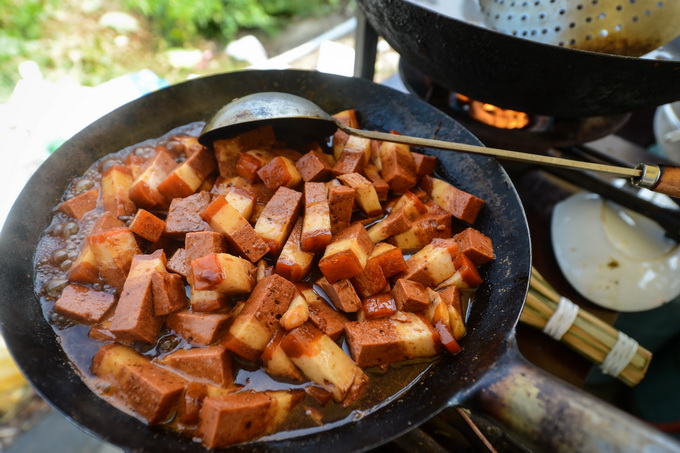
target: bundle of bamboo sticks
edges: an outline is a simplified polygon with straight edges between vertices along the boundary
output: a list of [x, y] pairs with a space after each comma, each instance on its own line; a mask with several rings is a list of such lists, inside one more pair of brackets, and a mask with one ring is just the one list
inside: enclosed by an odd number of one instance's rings
[[[576, 318], [566, 333], [562, 336], [561, 341], [588, 359], [597, 364], [601, 364], [617, 342], [619, 331], [610, 325], [585, 310], [580, 309]], [[533, 267], [529, 293], [520, 320], [526, 324], [541, 330], [542, 331], [557, 308], [561, 297], [556, 291]], [[631, 387], [638, 384], [645, 375], [652, 357], [652, 353], [646, 349], [638, 345], [637, 351], [630, 362], [616, 377]]]

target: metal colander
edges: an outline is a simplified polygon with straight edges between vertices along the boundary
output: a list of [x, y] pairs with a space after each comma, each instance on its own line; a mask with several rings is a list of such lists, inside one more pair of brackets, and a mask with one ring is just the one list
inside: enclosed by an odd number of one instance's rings
[[667, 43], [680, 34], [680, 0], [477, 0], [486, 26], [498, 31], [515, 36], [549, 44], [597, 52], [631, 56], [641, 56]]

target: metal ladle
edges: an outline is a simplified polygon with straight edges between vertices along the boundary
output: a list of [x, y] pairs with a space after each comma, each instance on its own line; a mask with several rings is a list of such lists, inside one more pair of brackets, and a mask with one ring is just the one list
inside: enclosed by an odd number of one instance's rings
[[236, 99], [219, 110], [204, 127], [199, 137], [199, 142], [207, 146], [218, 138], [235, 135], [241, 131], [266, 123], [275, 123], [291, 131], [299, 131], [307, 135], [312, 132], [321, 137], [328, 137], [337, 129], [341, 129], [348, 134], [369, 139], [423, 147], [485, 155], [520, 162], [578, 170], [586, 170], [599, 172], [630, 179], [635, 185], [674, 197], [680, 197], [680, 167], [640, 163], [634, 168], [600, 164], [472, 145], [364, 130], [350, 127], [337, 120], [314, 103], [306, 99], [292, 94], [276, 92], [260, 92]]

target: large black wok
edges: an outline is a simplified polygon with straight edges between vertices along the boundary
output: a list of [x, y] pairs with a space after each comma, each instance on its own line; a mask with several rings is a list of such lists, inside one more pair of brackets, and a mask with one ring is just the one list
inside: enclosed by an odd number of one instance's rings
[[[448, 117], [415, 98], [363, 80], [299, 71], [235, 72], [194, 80], [156, 92], [122, 107], [89, 126], [66, 143], [38, 169], [17, 200], [2, 232], [0, 247], [1, 271], [0, 326], [14, 358], [38, 392], [69, 419], [89, 432], [128, 451], [203, 451], [202, 446], [177, 434], [146, 425], [106, 404], [86, 387], [65, 356], [33, 293], [32, 281], [34, 249], [70, 179], [81, 174], [96, 158], [190, 122], [208, 119], [219, 107], [236, 97], [259, 91], [283, 91], [305, 96], [331, 112], [351, 107], [358, 109], [365, 126], [370, 129], [395, 130], [424, 137], [479, 143], [472, 135]], [[494, 240], [497, 259], [483, 268], [484, 285], [478, 291], [461, 354], [444, 357], [419, 383], [391, 404], [357, 421], [318, 434], [286, 440], [257, 444], [261, 450], [346, 451], [372, 448], [409, 430], [451, 405], [470, 405], [486, 411], [524, 432], [540, 446], [578, 451], [610, 446], [640, 450], [649, 443], [672, 451], [679, 446], [657, 432], [640, 426], [640, 422], [536, 370], [519, 356], [514, 342], [515, 328], [526, 295], [531, 266], [530, 244], [526, 219], [514, 187], [503, 169], [491, 158], [443, 152], [437, 154], [441, 160], [439, 173], [461, 188], [485, 199], [487, 203], [476, 226]]]
[[466, 18], [444, 15], [405, 0], [357, 0], [368, 21], [404, 59], [441, 84], [477, 100], [520, 111], [570, 118], [625, 113], [645, 107], [656, 106], [680, 99], [680, 60], [655, 60], [584, 51], [541, 43], [501, 33], [470, 22]]

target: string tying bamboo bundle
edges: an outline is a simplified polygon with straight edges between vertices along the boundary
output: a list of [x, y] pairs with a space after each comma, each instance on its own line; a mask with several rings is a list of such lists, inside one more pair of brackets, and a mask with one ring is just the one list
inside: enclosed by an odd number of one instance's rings
[[532, 278], [526, 304], [520, 318], [522, 322], [545, 332], [567, 345], [591, 361], [600, 365], [603, 372], [614, 376], [630, 386], [637, 385], [645, 375], [653, 354], [641, 346], [634, 340], [605, 322], [559, 295], [552, 286], [532, 267]]

